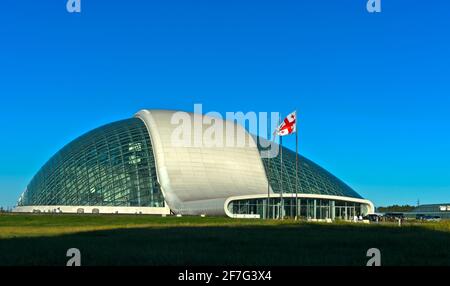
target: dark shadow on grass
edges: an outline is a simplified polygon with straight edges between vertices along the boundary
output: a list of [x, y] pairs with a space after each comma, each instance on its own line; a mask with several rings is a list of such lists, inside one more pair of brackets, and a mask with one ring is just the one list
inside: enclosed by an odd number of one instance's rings
[[330, 225], [302, 224], [297, 226], [181, 227], [155, 228], [136, 228], [86, 232], [52, 237], [16, 238], [0, 240], [0, 265], [47, 265], [64, 266], [67, 260], [66, 251], [70, 248], [79, 248], [82, 255], [82, 265], [167, 265], [188, 266], [203, 265], [211, 266], [218, 265], [243, 266], [334, 265], [345, 265], [364, 266], [368, 259], [365, 254], [369, 248], [380, 248], [383, 265], [450, 265], [450, 234], [419, 227], [410, 227], [400, 228], [379, 226], [361, 227], [346, 225]]

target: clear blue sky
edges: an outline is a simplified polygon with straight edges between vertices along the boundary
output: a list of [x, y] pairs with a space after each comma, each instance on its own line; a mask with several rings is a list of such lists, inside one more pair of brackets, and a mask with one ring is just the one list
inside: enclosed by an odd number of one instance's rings
[[[87, 131], [109, 122], [130, 117], [141, 108], [163, 108], [193, 110], [193, 103], [202, 103], [205, 111], [278, 111], [285, 115], [297, 107], [300, 113], [300, 143], [301, 153], [329, 170], [377, 205], [404, 204], [450, 202], [450, 1], [402, 1], [382, 0], [382, 13], [370, 14], [365, 11], [366, 0], [276, 1], [259, 0], [151, 1], [110, 1], [82, 0], [82, 14], [68, 14], [65, 9], [66, 0], [50, 1], [30, 1], [2, 0], [0, 12], [0, 161], [0, 206], [13, 205], [32, 177], [50, 156], [71, 140]], [[294, 139], [286, 139], [287, 145], [294, 146]]]

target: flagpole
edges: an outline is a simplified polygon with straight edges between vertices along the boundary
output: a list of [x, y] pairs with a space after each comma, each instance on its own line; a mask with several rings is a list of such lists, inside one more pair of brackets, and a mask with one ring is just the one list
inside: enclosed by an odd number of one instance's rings
[[295, 116], [296, 116], [295, 120], [296, 120], [295, 124], [296, 140], [296, 195], [295, 193], [296, 201], [296, 208], [295, 221], [296, 219], [297, 221], [299, 212], [298, 211], [298, 127], [297, 129], [298, 115], [296, 110]]
[[[280, 183], [279, 181], [280, 189], [279, 217], [282, 221], [283, 219], [284, 204], [283, 197], [283, 162], [283, 136], [292, 134], [294, 131], [296, 134], [296, 171], [295, 194], [296, 203], [295, 212], [295, 219], [297, 219], [298, 213], [298, 135], [296, 126], [297, 120], [297, 110], [289, 114], [284, 120], [282, 124], [280, 124], [281, 120], [281, 117], [279, 117], [279, 125], [277, 129], [277, 132], [280, 137], [279, 151], [280, 163]], [[289, 205], [289, 212], [291, 218], [292, 216], [292, 205]], [[290, 202], [292, 202], [292, 191], [289, 196], [290, 198]]]
[[280, 201], [278, 211], [278, 219], [281, 219], [282, 211], [281, 213], [282, 197], [283, 184], [282, 181], [282, 172], [283, 174], [282, 167], [282, 135], [278, 133], [281, 131], [279, 130], [281, 122], [281, 115], [279, 115], [278, 125], [276, 133], [280, 138], [280, 143], [278, 144], [279, 150], [278, 155], [280, 158], [280, 179], [279, 183], [280, 191]]
[[281, 220], [283, 220], [283, 148], [282, 141], [283, 136], [280, 136], [280, 165], [281, 169], [280, 174], [280, 183], [281, 187], [280, 194], [280, 208], [279, 215]]
[[271, 159], [268, 154], [268, 159], [267, 157], [268, 163], [268, 179], [267, 194], [267, 198], [266, 215], [266, 219], [268, 219], [270, 218], [269, 214], [270, 210], [270, 205], [269, 207], [270, 201], [270, 164]]
[[[266, 213], [266, 219], [269, 219], [269, 214], [270, 206], [269, 208], [270, 198], [270, 164], [271, 158], [269, 152], [270, 151], [272, 146], [270, 146], [267, 152], [268, 170], [268, 176], [267, 181], [268, 179], [267, 190], [267, 194]], [[271, 128], [271, 123], [272, 122], [268, 121], [268, 140], [270, 140]]]

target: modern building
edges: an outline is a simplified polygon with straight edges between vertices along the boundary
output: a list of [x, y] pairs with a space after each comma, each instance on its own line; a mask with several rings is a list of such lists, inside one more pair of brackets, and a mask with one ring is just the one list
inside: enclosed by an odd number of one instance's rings
[[[57, 153], [39, 170], [19, 199], [15, 212], [105, 213], [207, 215], [225, 215], [238, 218], [276, 218], [281, 215], [292, 217], [296, 215], [310, 219], [350, 219], [356, 216], [374, 212], [374, 206], [343, 182], [310, 160], [299, 155], [298, 172], [296, 177], [296, 153], [283, 147], [283, 162], [278, 156], [271, 158], [262, 155], [265, 149], [260, 146], [265, 140], [250, 134], [240, 125], [235, 122], [193, 113], [183, 113], [185, 118], [193, 128], [194, 132], [180, 133], [180, 126], [173, 122], [177, 111], [159, 110], [142, 110], [132, 118], [112, 123], [93, 130], [69, 143]], [[215, 144], [197, 143], [204, 133], [196, 133], [194, 124], [199, 118], [203, 129], [211, 126], [201, 121], [212, 122], [223, 127], [224, 132], [213, 136]], [[228, 144], [239, 139], [238, 134], [243, 134], [245, 144]], [[176, 143], [181, 135], [186, 137], [191, 144]]]
[[442, 219], [450, 219], [450, 203], [444, 203], [442, 204], [433, 204], [421, 205], [415, 208], [410, 212], [405, 213], [404, 215], [409, 218], [415, 218], [438, 217]]

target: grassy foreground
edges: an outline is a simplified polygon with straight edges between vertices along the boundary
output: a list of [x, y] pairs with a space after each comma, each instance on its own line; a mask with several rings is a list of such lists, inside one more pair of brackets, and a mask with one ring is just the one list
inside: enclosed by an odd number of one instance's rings
[[289, 265], [349, 265], [364, 266], [368, 259], [365, 254], [369, 248], [380, 248], [382, 265], [450, 265], [450, 220], [437, 223], [408, 223], [399, 228], [396, 224], [364, 224], [342, 223], [324, 224], [289, 221], [239, 220], [225, 218], [128, 216], [112, 215], [9, 215], [0, 215], [0, 265], [51, 265], [64, 266], [67, 260], [66, 253], [69, 248], [80, 248], [82, 265], [229, 265], [238, 266]]

